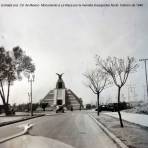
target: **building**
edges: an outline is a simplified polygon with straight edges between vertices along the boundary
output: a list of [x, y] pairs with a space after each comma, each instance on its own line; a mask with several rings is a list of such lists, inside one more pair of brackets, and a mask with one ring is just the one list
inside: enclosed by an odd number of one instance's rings
[[54, 107], [58, 105], [63, 105], [68, 109], [70, 109], [72, 106], [74, 110], [78, 110], [82, 108], [83, 107], [83, 103], [82, 99], [77, 96], [71, 89], [67, 89], [65, 86], [65, 84], [62, 78], [62, 75], [64, 74], [56, 74], [58, 75], [58, 79], [56, 84], [56, 88], [52, 90], [49, 91], [47, 95], [42, 99], [44, 100], [41, 100], [41, 103], [48, 103], [48, 107]]

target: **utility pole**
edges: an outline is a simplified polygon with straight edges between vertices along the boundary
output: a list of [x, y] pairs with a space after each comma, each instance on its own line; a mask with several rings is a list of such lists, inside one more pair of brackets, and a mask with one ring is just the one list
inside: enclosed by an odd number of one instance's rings
[[32, 102], [32, 84], [34, 81], [35, 75], [34, 74], [30, 74], [28, 77], [28, 81], [30, 84], [30, 97], [31, 105], [30, 103], [31, 116], [33, 116]]
[[146, 97], [145, 90], [146, 92], [146, 87], [147, 86], [143, 85], [144, 95], [144, 102], [146, 102]]
[[147, 71], [147, 65], [146, 64], [148, 63], [146, 63], [148, 59], [139, 59], [139, 61], [143, 61], [145, 64], [145, 71], [146, 81], [147, 93], [147, 102], [148, 100], [148, 84]]
[[31, 101], [30, 92], [28, 92], [29, 101], [28, 106], [28, 112], [31, 111]]

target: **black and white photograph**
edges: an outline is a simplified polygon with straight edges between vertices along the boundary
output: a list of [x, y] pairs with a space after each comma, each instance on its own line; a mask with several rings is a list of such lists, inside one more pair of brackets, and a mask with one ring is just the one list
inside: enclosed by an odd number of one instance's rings
[[148, 0], [0, 0], [0, 148], [148, 148]]

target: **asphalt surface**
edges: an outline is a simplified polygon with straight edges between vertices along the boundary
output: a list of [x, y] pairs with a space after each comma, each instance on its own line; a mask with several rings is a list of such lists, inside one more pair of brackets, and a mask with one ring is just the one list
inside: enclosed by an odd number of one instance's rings
[[[0, 138], [3, 138], [17, 133], [21, 131], [23, 129], [18, 128], [17, 126], [27, 123], [31, 123], [35, 125], [34, 126], [30, 131], [30, 135], [35, 136], [39, 136], [51, 138], [72, 146], [76, 148], [117, 148], [116, 144], [103, 132], [93, 120], [89, 117], [87, 113], [80, 111], [76, 111], [72, 112], [68, 112], [63, 114], [59, 114], [52, 116], [46, 116], [34, 119], [32, 119], [28, 121], [18, 123], [11, 125], [5, 126], [0, 128]], [[12, 141], [8, 142], [11, 143], [11, 142]]]

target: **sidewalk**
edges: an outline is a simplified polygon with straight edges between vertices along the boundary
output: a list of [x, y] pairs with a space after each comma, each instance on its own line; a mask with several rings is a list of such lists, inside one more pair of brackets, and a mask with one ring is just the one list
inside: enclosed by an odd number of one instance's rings
[[4, 114], [0, 114], [0, 127], [3, 126], [11, 124], [18, 122], [24, 121], [27, 120], [34, 118], [40, 117], [43, 116], [50, 116], [64, 114], [62, 113], [58, 113], [58, 114], [53, 111], [49, 112], [36, 112], [35, 111], [34, 116], [32, 116], [31, 118], [30, 113], [22, 112], [17, 112], [15, 116], [5, 116]]
[[119, 115], [116, 113], [102, 113], [102, 111], [98, 117], [96, 112], [91, 112], [91, 115], [93, 115], [93, 117], [101, 123], [112, 133], [124, 143], [130, 148], [148, 148], [148, 128], [143, 126], [139, 126], [139, 125], [124, 121], [123, 124], [124, 124], [124, 128], [121, 128], [120, 125], [119, 119], [112, 116], [111, 115], [115, 114]]
[[38, 117], [44, 116], [44, 114], [42, 114], [34, 113], [34, 116], [31, 117], [29, 113], [25, 113], [24, 111], [24, 113], [20, 112], [19, 113], [15, 113], [17, 114], [13, 116], [6, 116], [3, 114], [0, 115], [0, 127], [3, 126], [11, 124], [18, 122], [24, 121], [27, 120]]
[[[133, 123], [143, 126], [148, 127], [148, 115], [141, 114], [129, 113], [121, 111], [123, 112], [121, 112], [122, 118], [122, 119], [127, 121]], [[103, 113], [105, 114], [116, 118], [120, 118], [119, 117], [117, 112], [106, 112], [108, 113]]]
[[14, 117], [16, 116], [10, 117], [11, 116], [7, 117], [1, 116], [0, 119], [0, 124], [6, 122], [17, 120], [23, 119], [25, 117]]

